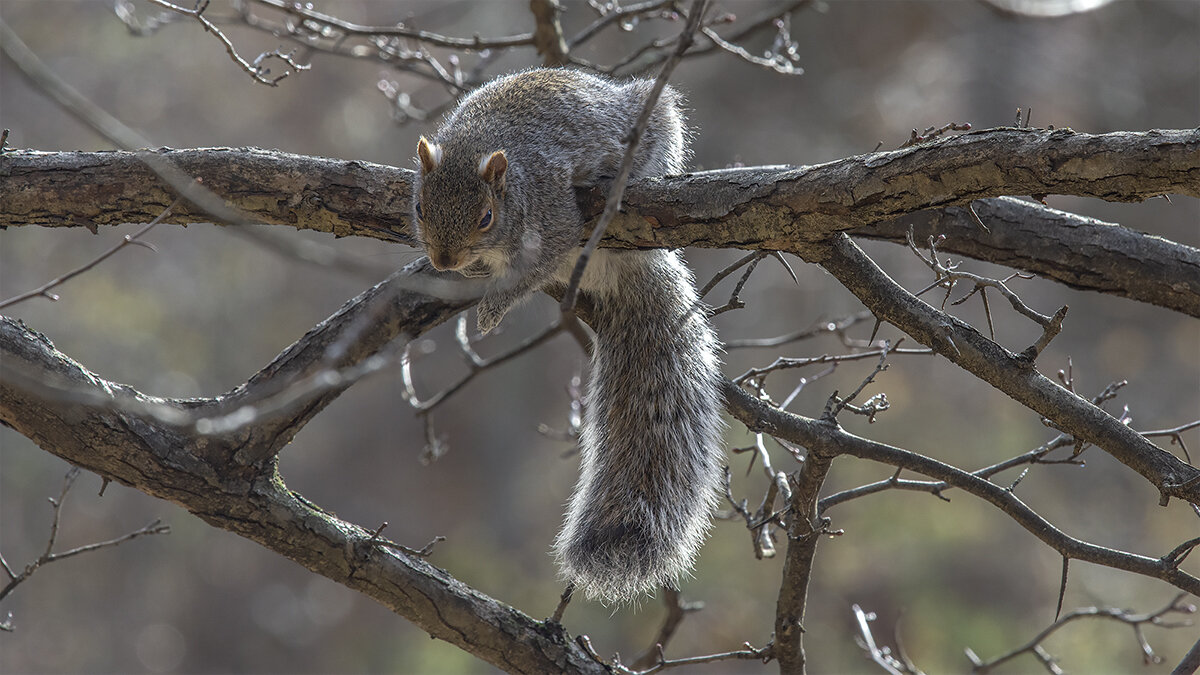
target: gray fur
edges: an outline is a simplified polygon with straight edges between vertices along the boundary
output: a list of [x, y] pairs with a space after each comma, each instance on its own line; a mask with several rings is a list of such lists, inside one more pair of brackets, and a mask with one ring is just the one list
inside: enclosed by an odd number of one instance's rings
[[[607, 602], [628, 601], [661, 585], [672, 585], [689, 570], [708, 529], [722, 472], [718, 345], [713, 330], [698, 305], [691, 273], [675, 251], [599, 251], [589, 264], [580, 289], [589, 297], [597, 337], [583, 420], [581, 474], [554, 549], [564, 574], [589, 596]], [[485, 332], [494, 327], [511, 307], [545, 285], [565, 284], [576, 259], [583, 226], [572, 188], [615, 176], [624, 153], [623, 139], [638, 115], [653, 83], [643, 80], [620, 83], [574, 71], [542, 69], [523, 72], [493, 81], [467, 97], [442, 125], [434, 142], [442, 151], [436, 168], [420, 174], [413, 199], [423, 205], [417, 231], [428, 252], [449, 252], [463, 275], [492, 277], [478, 310], [479, 329]], [[635, 158], [633, 178], [681, 173], [688, 153], [678, 93], [669, 86], [661, 95]], [[509, 162], [503, 181], [490, 184], [479, 176], [480, 160], [501, 149]], [[478, 233], [479, 213], [490, 206], [497, 221], [488, 232]]]

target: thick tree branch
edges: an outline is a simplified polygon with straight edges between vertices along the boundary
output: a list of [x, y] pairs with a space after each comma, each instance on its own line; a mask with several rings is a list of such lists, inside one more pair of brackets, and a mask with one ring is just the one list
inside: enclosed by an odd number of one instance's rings
[[918, 241], [926, 241], [929, 236], [946, 235], [938, 250], [1007, 266], [1048, 278], [1073, 288], [1101, 292], [1146, 302], [1200, 317], [1200, 250], [1117, 225], [1061, 211], [1015, 198], [1005, 197], [975, 201], [973, 209], [990, 230], [983, 232], [964, 207], [926, 210], [853, 230], [850, 234], [904, 244], [910, 225]]
[[[839, 231], [899, 240], [910, 221], [951, 235], [942, 249], [1043, 274], [1074, 287], [1113, 293], [1200, 316], [1200, 251], [1118, 227], [1011, 200], [976, 202], [976, 212], [993, 226], [984, 234], [961, 207], [978, 198], [1017, 194], [1060, 193], [1131, 202], [1167, 192], [1200, 197], [1200, 130], [1089, 135], [1063, 131], [994, 129], [886, 153], [875, 153], [810, 167], [763, 167], [715, 171], [633, 183], [624, 199], [625, 211], [607, 228], [604, 246], [643, 248], [692, 246], [813, 252], [811, 245]], [[363, 162], [323, 159], [257, 150], [219, 149], [153, 151], [260, 221], [331, 233], [408, 241], [412, 171]], [[0, 156], [0, 226], [87, 226], [149, 221], [175, 198], [133, 152], [47, 153], [16, 151]], [[174, 209], [168, 223], [210, 222], [213, 217], [186, 203]], [[603, 210], [606, 187], [582, 191], [579, 199], [590, 219]]]
[[1179, 561], [1169, 554], [1156, 558], [1116, 550], [1078, 540], [1064, 533], [1021, 501], [1013, 491], [934, 459], [912, 452], [859, 437], [844, 431], [837, 425], [807, 418], [775, 408], [755, 398], [727, 379], [723, 387], [728, 411], [752, 431], [760, 431], [825, 455], [847, 455], [879, 462], [935, 478], [991, 503], [1036, 537], [1065, 557], [1081, 560], [1161, 579], [1182, 590], [1195, 594], [1200, 590], [1200, 579], [1178, 568]]
[[839, 235], [831, 244], [825, 257], [817, 261], [865, 304], [879, 319], [891, 323], [948, 359], [1048, 419], [1060, 430], [1098, 446], [1145, 477], [1159, 489], [1163, 505], [1170, 495], [1194, 503], [1200, 503], [1200, 470], [1158, 447], [1105, 411], [1043, 376], [1036, 370], [1033, 357], [1027, 353], [1017, 355], [985, 337], [969, 325], [917, 298], [890, 278], [845, 235]]
[[[268, 458], [317, 411], [345, 387], [333, 387], [285, 414], [265, 415], [224, 436], [207, 436], [148, 412], [162, 406], [179, 410], [185, 418], [230, 407], [229, 401], [251, 396], [291, 375], [329, 364], [331, 351], [339, 355], [332, 363], [361, 362], [403, 333], [418, 334], [456, 314], [466, 302], [451, 303], [405, 290], [405, 283], [426, 272], [418, 264], [356, 298], [290, 348], [248, 382], [225, 396], [185, 400], [155, 399], [95, 375], [61, 353], [43, 337], [11, 319], [0, 317], [0, 419], [50, 452], [90, 471], [182, 506], [211, 524], [247, 537], [335, 581], [366, 594], [431, 633], [509, 672], [607, 672], [553, 624], [543, 623], [471, 589], [421, 559], [373, 542], [371, 532], [326, 513], [287, 489], [270, 460], [248, 467], [232, 460], [239, 450], [250, 448], [250, 457]], [[380, 320], [382, 324], [362, 331], [363, 319]]]
[[[226, 395], [209, 399], [155, 400], [120, 384], [104, 381], [53, 348], [47, 340], [12, 319], [0, 319], [0, 420], [67, 461], [185, 507], [210, 523], [252, 539], [318, 573], [365, 593], [428, 631], [506, 670], [522, 672], [603, 671], [576, 643], [568, 641], [557, 626], [539, 622], [466, 587], [422, 561], [373, 542], [369, 532], [329, 516], [285, 488], [270, 458], [311, 416], [345, 388], [339, 383], [300, 401], [299, 408], [255, 416], [226, 434], [202, 435], [191, 422], [199, 414], [240, 409], [241, 404], [303, 376], [361, 364], [402, 336], [418, 335], [470, 304], [469, 298], [446, 302], [413, 290], [438, 287], [422, 263], [417, 263], [352, 301], [287, 350], [244, 385]], [[1009, 490], [935, 460], [846, 434], [833, 424], [815, 422], [768, 407], [726, 381], [729, 410], [747, 425], [809, 448], [811, 458], [846, 454], [878, 461], [936, 478], [992, 503], [1062, 555], [1157, 578], [1193, 593], [1200, 591], [1200, 580], [1178, 568], [1179, 561], [1170, 555], [1154, 558], [1108, 549], [1071, 538], [1027, 507]], [[180, 419], [151, 413], [164, 408], [179, 410]], [[820, 531], [820, 521], [808, 520], [812, 530]]]

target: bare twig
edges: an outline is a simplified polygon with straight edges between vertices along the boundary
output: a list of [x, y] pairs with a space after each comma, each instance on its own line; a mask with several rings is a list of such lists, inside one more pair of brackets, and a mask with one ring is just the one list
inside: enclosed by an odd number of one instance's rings
[[724, 39], [714, 30], [708, 27], [702, 28], [702, 33], [720, 48], [752, 64], [769, 68], [780, 74], [791, 75], [800, 75], [804, 73], [804, 68], [795, 65], [799, 58], [796, 48], [796, 43], [791, 40], [786, 28], [790, 23], [790, 15], [785, 14], [783, 19], [779, 20], [780, 35], [785, 37], [786, 49], [769, 51], [768, 56], [760, 57], [752, 54], [745, 48]]
[[[154, 4], [176, 13], [196, 19], [205, 30], [221, 42], [230, 58], [257, 82], [270, 86], [278, 86], [279, 82], [294, 72], [298, 73], [310, 69], [310, 65], [297, 63], [292, 53], [283, 53], [277, 49], [270, 52], [263, 52], [251, 63], [240, 56], [230, 39], [210, 20], [203, 15], [209, 5], [209, 0], [199, 0], [194, 9], [182, 7], [166, 0], [149, 0]], [[272, 77], [270, 70], [263, 64], [270, 59], [277, 59], [291, 69]]]
[[663, 587], [662, 592], [663, 601], [667, 609], [667, 614], [653, 643], [631, 664], [630, 668], [636, 671], [644, 670], [652, 667], [663, 660], [663, 651], [687, 614], [701, 610], [704, 606], [704, 602], [685, 602], [678, 590], [668, 587]]
[[900, 349], [896, 348], [888, 349], [881, 348], [866, 351], [846, 354], [825, 354], [814, 357], [780, 357], [770, 364], [760, 368], [752, 368], [733, 379], [735, 383], [742, 384], [748, 383], [756, 389], [760, 389], [765, 383], [765, 379], [769, 374], [781, 370], [800, 368], [818, 364], [833, 364], [850, 361], [862, 360], [882, 356], [887, 354], [925, 355], [934, 353], [929, 349], [923, 348]]
[[562, 592], [558, 605], [548, 621], [552, 623], [560, 624], [565, 611], [573, 596], [575, 586], [573, 582], [569, 582]]
[[640, 115], [626, 138], [627, 148], [616, 178], [609, 189], [604, 210], [587, 242], [580, 253], [563, 296], [561, 308], [564, 315], [574, 312], [579, 286], [585, 269], [609, 224], [619, 212], [622, 197], [632, 171], [634, 156], [643, 134], [648, 125], [653, 110], [677, 63], [693, 42], [694, 35], [700, 24], [707, 6], [707, 0], [693, 0], [687, 24], [679, 36], [677, 48], [664, 64], [646, 100]]
[[[832, 506], [860, 497], [890, 489], [928, 492], [945, 501], [950, 501], [943, 493], [954, 487], [944, 481], [919, 481], [899, 479], [902, 470], [898, 469], [890, 478], [832, 494], [822, 499], [819, 504], [819, 511], [823, 513]], [[1082, 467], [1086, 464], [1078, 458], [1078, 452], [1073, 452], [1070, 456], [1060, 459], [1046, 459], [1050, 453], [1061, 448], [1075, 446], [1077, 440], [1068, 434], [1061, 434], [1038, 447], [1022, 454], [974, 471], [971, 475], [985, 479], [1016, 466], [1039, 464], [1066, 464]], [[1110, 384], [1090, 401], [1098, 406], [1115, 397], [1120, 389], [1128, 384], [1125, 380]]]
[[617, 6], [608, 11], [571, 38], [568, 42], [571, 49], [578, 47], [592, 38], [605, 28], [619, 22], [623, 27], [627, 26], [631, 27], [638, 18], [657, 13], [669, 13], [676, 3], [676, 0], [651, 0], [635, 5]]
[[972, 125], [969, 123], [960, 124], [952, 122], [940, 127], [929, 127], [920, 133], [915, 129], [912, 130], [910, 138], [904, 143], [899, 146], [898, 150], [934, 140], [949, 131], [968, 131], [972, 129]]
[[[929, 238], [928, 243], [930, 253], [928, 257], [916, 247], [910, 227], [908, 235], [909, 248], [936, 274], [936, 280], [924, 290], [934, 287], [944, 287], [948, 298], [956, 282], [962, 280], [971, 281], [974, 285], [972, 291], [953, 304], [960, 304], [977, 292], [983, 293], [986, 288], [994, 288], [1005, 297], [1017, 312], [1032, 320], [1043, 328], [1043, 332], [1037, 341], [1022, 353], [1022, 357], [1033, 360], [1062, 329], [1062, 323], [1068, 308], [1064, 305], [1052, 316], [1046, 316], [1031, 309], [1013, 292], [1007, 287], [1006, 282], [1015, 277], [1027, 278], [1018, 273], [1013, 275], [1004, 280], [996, 280], [957, 270], [957, 265], [945, 264], [938, 260], [936, 248], [937, 243], [944, 239], [944, 235]], [[985, 295], [981, 294], [990, 328], [992, 322]]]
[[856, 636], [856, 641], [870, 659], [891, 675], [925, 675], [906, 656], [900, 642], [898, 633], [895, 637], [897, 646], [895, 653], [890, 647], [878, 645], [869, 624], [877, 618], [875, 614], [866, 612], [857, 604], [852, 604], [852, 610], [859, 628], [859, 632]]
[[[848, 396], [844, 398], [839, 398], [836, 391], [830, 396], [822, 416], [823, 420], [833, 421], [842, 410], [847, 409], [856, 414], [866, 415], [871, 423], [877, 414], [888, 409], [890, 405], [882, 393], [872, 397], [864, 406], [854, 406], [850, 403], [870, 384], [874, 381], [874, 377], [888, 368], [887, 357], [893, 351], [894, 347], [889, 341], [885, 341], [884, 345], [879, 351], [879, 360], [872, 372], [862, 380], [857, 388]], [[895, 345], [897, 347], [903, 341], [902, 337]]]
[[479, 51], [509, 47], [534, 45], [534, 34], [529, 33], [493, 38], [484, 38], [477, 36], [470, 38], [455, 38], [406, 27], [402, 24], [385, 26], [367, 26], [355, 24], [316, 11], [310, 6], [285, 0], [253, 0], [254, 2], [277, 9], [283, 12], [333, 28], [347, 35], [360, 35], [383, 36], [409, 38], [433, 46], [462, 50]]
[[1154, 652], [1143, 634], [1143, 626], [1150, 625], [1166, 628], [1178, 628], [1192, 625], [1190, 620], [1174, 622], [1166, 620], [1171, 615], [1191, 615], [1196, 613], [1196, 606], [1182, 602], [1188, 594], [1180, 592], [1162, 609], [1146, 614], [1136, 614], [1124, 609], [1090, 607], [1073, 610], [1040, 632], [1027, 643], [991, 660], [984, 661], [968, 648], [965, 652], [972, 663], [972, 672], [981, 674], [990, 672], [998, 666], [1022, 654], [1033, 653], [1045, 666], [1051, 664], [1042, 644], [1050, 635], [1070, 622], [1085, 618], [1101, 618], [1113, 620], [1130, 626], [1146, 665], [1161, 663], [1163, 659]]
[[[812, 0], [791, 0], [785, 4], [772, 8], [760, 15], [745, 22], [738, 21], [736, 30], [720, 37], [722, 42], [736, 47], [738, 42], [766, 28], [774, 28], [777, 36], [769, 53], [786, 52], [781, 57], [786, 61], [795, 61], [796, 46], [789, 33], [791, 14], [812, 2]], [[613, 65], [596, 69], [613, 75], [618, 72], [638, 73], [650, 69], [667, 59], [667, 50], [677, 43], [673, 37], [651, 41], [632, 51]], [[723, 45], [710, 38], [707, 43], [689, 50], [685, 58], [693, 58], [725, 49]], [[732, 15], [722, 15], [705, 26], [710, 27], [718, 23], [732, 23]]]
[[[758, 338], [734, 340], [728, 340], [723, 344], [727, 352], [734, 349], [776, 347], [825, 334], [835, 334], [842, 340], [843, 344], [847, 344], [849, 339], [846, 333], [847, 329], [856, 324], [872, 317], [871, 313], [864, 311], [840, 319], [821, 322], [814, 326], [789, 333], [769, 338]], [[859, 346], [867, 346], [871, 343], [867, 342]]]
[[458, 343], [468, 362], [469, 372], [451, 385], [425, 400], [421, 400], [417, 395], [411, 375], [411, 362], [406, 352], [402, 357], [402, 373], [408, 401], [418, 414], [426, 415], [448, 398], [460, 390], [476, 376], [488, 369], [508, 361], [530, 351], [563, 332], [567, 323], [579, 320], [572, 317], [563, 317], [533, 336], [527, 338], [514, 348], [488, 359], [481, 358], [472, 348], [466, 338], [465, 322], [459, 322]]
[[[125, 542], [145, 535], [168, 534], [171, 528], [157, 519], [137, 530], [117, 538], [78, 547], [59, 553], [53, 553], [58, 534], [62, 506], [69, 491], [80, 473], [79, 467], [72, 467], [65, 476], [63, 486], [57, 499], [50, 498], [53, 516], [48, 538], [43, 552], [37, 559], [26, 565], [21, 572], [15, 574], [6, 561], [1, 557], [2, 566], [9, 579], [6, 585], [0, 591], [0, 600], [4, 599], [20, 584], [28, 579], [42, 566], [81, 554], [105, 548], [113, 547]], [[11, 630], [11, 620], [5, 620], [10, 626], [4, 630]]]
[[741, 276], [731, 292], [730, 297], [726, 304], [719, 307], [715, 307], [706, 311], [710, 318], [731, 310], [744, 308], [745, 304], [740, 295], [746, 284], [752, 275], [760, 261], [770, 254], [766, 252], [757, 252], [752, 258]]
[[718, 284], [734, 272], [749, 263], [755, 262], [765, 256], [764, 252], [751, 252], [741, 257], [737, 260], [714, 274], [712, 278], [702, 287], [698, 293], [698, 298], [702, 299]]
[[672, 659], [666, 659], [661, 649], [657, 651], [656, 659], [650, 667], [639, 670], [632, 669], [621, 664], [619, 655], [609, 663], [601, 661], [597, 656], [597, 660], [610, 666], [614, 671], [623, 675], [648, 675], [671, 668], [732, 660], [756, 660], [766, 663], [774, 658], [774, 647], [773, 642], [768, 642], [763, 648], [756, 648], [746, 641], [742, 649], [701, 656]]
[[1183, 451], [1186, 461], [1190, 463], [1193, 462], [1191, 458], [1182, 436], [1182, 432], [1195, 428], [1200, 427], [1200, 419], [1192, 422], [1169, 429], [1138, 432], [1147, 438], [1157, 436], [1170, 436], [1172, 445], [1178, 444]]
[[82, 273], [86, 272], [127, 246], [134, 245], [142, 246], [154, 251], [154, 247], [139, 239], [161, 222], [179, 202], [179, 197], [173, 203], [165, 208], [156, 218], [133, 234], [124, 236], [118, 243], [92, 260], [77, 268], [48, 282], [37, 288], [10, 298], [0, 302], [0, 310], [34, 297], [44, 297], [52, 301], [57, 301], [60, 297], [50, 291]]

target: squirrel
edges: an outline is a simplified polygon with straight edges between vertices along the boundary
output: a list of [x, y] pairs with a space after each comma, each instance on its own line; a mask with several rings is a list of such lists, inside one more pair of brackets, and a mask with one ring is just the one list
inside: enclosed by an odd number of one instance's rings
[[[590, 322], [596, 336], [580, 434], [581, 472], [553, 550], [565, 578], [592, 598], [607, 603], [630, 601], [688, 573], [709, 527], [723, 473], [722, 421], [720, 411], [718, 341], [698, 300], [692, 275], [675, 250], [600, 250], [590, 260], [579, 288], [591, 305]], [[654, 85], [645, 79], [619, 82], [573, 70], [534, 69], [495, 79], [465, 97], [430, 139], [419, 138], [413, 204], [416, 235], [434, 268], [488, 279], [477, 313], [477, 326], [483, 334], [494, 328], [509, 309], [539, 289], [565, 288], [577, 259], [584, 224], [573, 190], [616, 175], [626, 149], [624, 144]], [[662, 91], [634, 157], [631, 178], [681, 174], [689, 153], [679, 92], [669, 86]]]

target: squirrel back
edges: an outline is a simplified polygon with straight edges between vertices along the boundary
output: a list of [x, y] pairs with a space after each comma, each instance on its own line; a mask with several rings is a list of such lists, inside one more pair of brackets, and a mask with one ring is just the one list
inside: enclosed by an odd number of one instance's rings
[[[585, 399], [581, 439], [581, 474], [554, 549], [565, 576], [590, 596], [608, 602], [627, 601], [660, 585], [673, 585], [690, 567], [707, 530], [722, 473], [718, 343], [694, 289], [691, 273], [675, 251], [600, 251], [591, 259], [579, 289], [589, 301], [596, 340]], [[576, 260], [583, 228], [573, 189], [615, 176], [625, 152], [627, 138], [654, 84], [646, 80], [618, 82], [571, 70], [537, 69], [497, 79], [467, 96], [443, 123], [432, 141], [423, 137], [418, 145], [419, 175], [414, 188], [415, 231], [436, 268], [490, 280], [477, 310], [480, 331], [490, 331], [511, 307], [539, 289], [565, 285]], [[632, 178], [681, 173], [688, 153], [679, 93], [668, 86], [659, 98], [635, 156]]]

